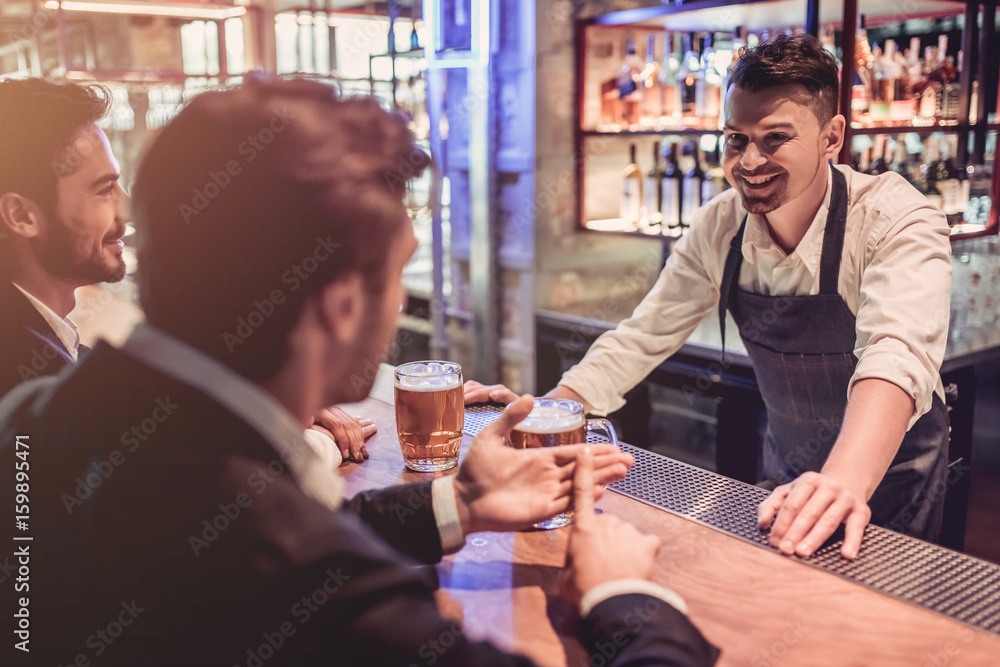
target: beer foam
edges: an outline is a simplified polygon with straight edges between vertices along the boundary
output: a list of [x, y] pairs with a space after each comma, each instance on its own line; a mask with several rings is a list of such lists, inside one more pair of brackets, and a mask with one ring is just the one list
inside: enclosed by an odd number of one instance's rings
[[461, 385], [461, 378], [459, 374], [448, 374], [454, 369], [459, 369], [457, 365], [451, 364], [447, 365], [436, 363], [421, 364], [420, 362], [406, 365], [405, 375], [395, 377], [395, 387], [417, 392], [436, 392], [449, 390]]
[[558, 433], [581, 427], [586, 422], [583, 414], [570, 412], [562, 408], [554, 407], [535, 407], [525, 419], [514, 427], [518, 430], [526, 433], [545, 434]]

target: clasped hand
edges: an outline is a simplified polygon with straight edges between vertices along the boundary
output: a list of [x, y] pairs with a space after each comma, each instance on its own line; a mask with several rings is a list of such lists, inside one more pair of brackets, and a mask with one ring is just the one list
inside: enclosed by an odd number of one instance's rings
[[[499, 418], [476, 435], [455, 478], [454, 485], [463, 532], [520, 530], [572, 508], [574, 465], [580, 455], [588, 446], [583, 444], [549, 448], [515, 450], [505, 445], [503, 439], [532, 410], [533, 398], [525, 394], [507, 406]], [[603, 486], [623, 478], [634, 463], [633, 457], [610, 445], [590, 445], [593, 461], [593, 492], [597, 498], [603, 494]]]

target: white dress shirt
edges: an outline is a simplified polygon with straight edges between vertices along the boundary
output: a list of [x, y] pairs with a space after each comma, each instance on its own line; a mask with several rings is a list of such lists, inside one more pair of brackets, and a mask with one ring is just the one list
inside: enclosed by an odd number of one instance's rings
[[[124, 352], [166, 375], [198, 389], [217, 401], [246, 422], [275, 448], [304, 493], [332, 510], [338, 509], [342, 502], [343, 480], [333, 469], [329, 455], [323, 448], [324, 443], [311, 434], [322, 436], [314, 431], [305, 432], [288, 411], [269, 394], [217, 360], [148, 324], [139, 324], [121, 348]], [[432, 484], [432, 505], [444, 552], [451, 553], [461, 548], [466, 541], [459, 519], [453, 484], [453, 477], [437, 478]]]
[[11, 283], [22, 293], [45, 320], [67, 350], [74, 361], [78, 360], [80, 341], [79, 333], [75, 325], [71, 320], [59, 316], [41, 301], [15, 283]]
[[[910, 426], [930, 408], [933, 393], [944, 399], [939, 371], [946, 347], [950, 310], [950, 240], [946, 217], [898, 174], [866, 175], [837, 164], [847, 181], [848, 209], [838, 291], [857, 320], [855, 351], [858, 363], [847, 392], [861, 379], [879, 378], [896, 384], [915, 400]], [[714, 198], [697, 212], [693, 226], [675, 245], [655, 285], [629, 318], [597, 339], [582, 361], [568, 371], [559, 382], [582, 396], [601, 415], [624, 406], [623, 395], [678, 349], [705, 316], [716, 314], [727, 251], [746, 214], [737, 191], [731, 189]], [[829, 174], [826, 197], [802, 240], [791, 254], [786, 254], [772, 239], [762, 215], [750, 214], [742, 245], [743, 261], [738, 283], [741, 289], [764, 295], [814, 295], [819, 293], [819, 268], [833, 173]]]

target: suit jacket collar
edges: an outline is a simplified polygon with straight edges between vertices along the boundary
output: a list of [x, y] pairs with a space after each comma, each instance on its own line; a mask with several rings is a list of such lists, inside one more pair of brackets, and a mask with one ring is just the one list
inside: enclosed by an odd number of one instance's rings
[[6, 326], [20, 328], [39, 341], [49, 345], [62, 357], [66, 363], [76, 363], [71, 354], [50, 326], [34, 306], [10, 280], [2, 279], [0, 283], [0, 312], [3, 312]]

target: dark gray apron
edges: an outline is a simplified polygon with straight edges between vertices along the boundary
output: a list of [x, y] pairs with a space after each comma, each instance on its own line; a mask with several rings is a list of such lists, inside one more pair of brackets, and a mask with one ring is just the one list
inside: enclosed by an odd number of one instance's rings
[[[791, 482], [806, 471], [820, 471], [839, 434], [845, 412], [849, 381], [855, 370], [856, 318], [837, 292], [848, 206], [846, 180], [841, 172], [833, 168], [833, 188], [822, 248], [819, 295], [766, 296], [739, 289], [737, 277], [743, 260], [742, 246], [746, 217], [729, 249], [720, 290], [719, 316], [724, 343], [726, 306], [734, 316], [754, 369], [768, 417], [763, 456], [764, 487]], [[923, 539], [935, 540], [940, 532], [946, 482], [949, 429], [946, 408], [935, 393], [931, 407], [907, 433], [888, 471], [869, 502], [873, 523]]]

